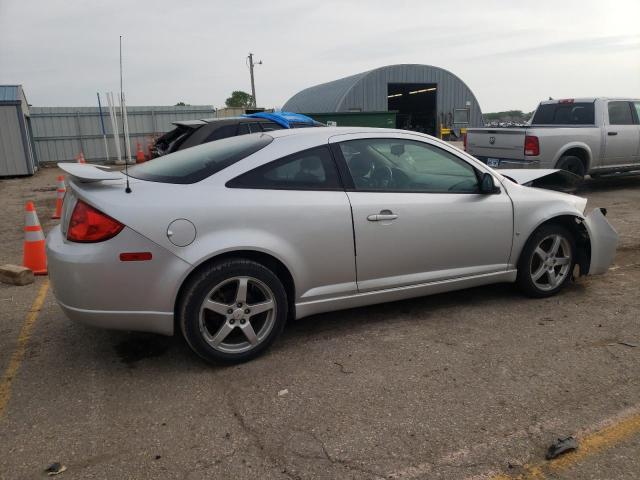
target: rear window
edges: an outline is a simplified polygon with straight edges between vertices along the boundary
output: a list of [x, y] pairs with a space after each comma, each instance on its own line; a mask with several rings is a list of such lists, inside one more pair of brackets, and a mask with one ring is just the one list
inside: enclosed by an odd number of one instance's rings
[[594, 116], [594, 102], [579, 102], [577, 103], [564, 103], [544, 104], [540, 105], [536, 111], [532, 121], [532, 125], [591, 125], [595, 123]]
[[224, 139], [197, 146], [166, 155], [129, 168], [129, 176], [143, 180], [166, 183], [185, 184], [195, 183], [208, 177], [262, 149], [274, 140], [271, 136], [264, 134], [248, 134]]

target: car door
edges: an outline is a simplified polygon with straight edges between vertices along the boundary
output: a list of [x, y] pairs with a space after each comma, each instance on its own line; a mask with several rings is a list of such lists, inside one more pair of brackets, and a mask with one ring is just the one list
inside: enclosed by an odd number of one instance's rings
[[638, 147], [640, 140], [640, 130], [638, 126], [634, 121], [635, 114], [632, 102], [626, 101], [609, 101], [607, 105], [607, 122], [605, 126], [605, 149], [604, 162], [605, 166], [628, 165], [637, 161]]
[[[240, 230], [252, 229], [259, 236], [280, 244], [272, 249], [278, 252], [295, 267], [296, 300], [304, 302], [357, 293], [352, 221], [349, 201], [341, 182], [334, 159], [326, 144], [289, 155], [258, 167], [227, 182], [226, 186], [231, 189], [239, 189], [243, 191], [232, 190], [230, 200], [240, 206], [239, 215], [233, 214], [229, 222], [237, 222]], [[251, 200], [251, 212], [244, 212], [244, 196]]]
[[513, 227], [511, 200], [504, 191], [488, 195], [479, 193], [478, 171], [471, 163], [449, 151], [414, 136], [393, 134], [393, 136], [378, 136], [354, 135], [332, 137], [333, 149], [343, 172], [352, 209], [356, 248], [357, 289], [362, 292], [473, 276], [505, 271], [508, 265], [512, 243]]

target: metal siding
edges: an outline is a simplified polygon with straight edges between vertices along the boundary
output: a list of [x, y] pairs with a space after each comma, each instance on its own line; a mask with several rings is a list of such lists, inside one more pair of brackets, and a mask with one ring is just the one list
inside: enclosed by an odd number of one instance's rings
[[18, 115], [18, 105], [5, 105], [0, 107], [0, 176], [26, 175], [30, 173], [28, 169]]
[[18, 85], [0, 85], [0, 102], [15, 102], [20, 100]]
[[466, 101], [470, 102], [470, 126], [482, 126], [482, 112], [475, 96], [463, 81], [450, 72], [437, 67], [415, 64], [404, 64], [383, 67], [349, 77], [337, 80], [303, 90], [286, 102], [282, 109], [298, 112], [347, 112], [355, 108], [363, 112], [372, 111], [386, 111], [388, 107], [387, 100], [387, 83], [437, 83], [437, 102], [438, 122], [440, 122], [440, 114], [453, 113], [454, 108], [466, 108]]
[[[103, 114], [109, 149], [109, 159], [105, 159], [104, 147], [98, 107], [32, 107], [30, 114], [36, 155], [40, 162], [52, 162], [75, 161], [81, 149], [87, 161], [110, 162], [117, 159], [112, 129], [107, 107], [103, 107]], [[149, 142], [155, 137], [168, 131], [173, 127], [172, 122], [183, 120], [207, 118], [215, 116], [215, 109], [209, 106], [172, 107], [168, 106], [133, 106], [127, 108], [132, 155], [135, 159], [136, 145], [139, 141], [142, 148], [146, 153]], [[117, 114], [121, 148], [124, 155], [124, 141], [122, 137], [122, 121], [117, 108]]]

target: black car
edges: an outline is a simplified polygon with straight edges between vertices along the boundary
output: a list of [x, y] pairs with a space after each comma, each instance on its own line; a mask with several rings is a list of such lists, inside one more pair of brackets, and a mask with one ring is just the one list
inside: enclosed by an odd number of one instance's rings
[[152, 158], [154, 158], [205, 143], [229, 137], [259, 132], [265, 132], [288, 128], [300, 128], [320, 126], [324, 125], [300, 114], [292, 114], [284, 115], [276, 113], [259, 114], [218, 119], [211, 119], [193, 120], [173, 122], [176, 127], [157, 139], [151, 151]]

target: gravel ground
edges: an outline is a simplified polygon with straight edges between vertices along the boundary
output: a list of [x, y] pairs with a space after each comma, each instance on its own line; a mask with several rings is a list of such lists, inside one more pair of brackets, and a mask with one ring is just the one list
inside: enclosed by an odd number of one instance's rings
[[[50, 292], [36, 321], [23, 361], [11, 385], [9, 402], [0, 423], [0, 479], [41, 478], [47, 465], [58, 460], [68, 468], [59, 478], [209, 479], [213, 478], [316, 479], [422, 478], [427, 479], [488, 478], [501, 473], [517, 476], [530, 464], [543, 463], [547, 446], [559, 436], [589, 432], [638, 412], [640, 392], [640, 348], [619, 343], [640, 344], [640, 177], [588, 181], [580, 195], [588, 197], [590, 207], [605, 206], [622, 239], [615, 264], [607, 275], [579, 280], [553, 299], [524, 299], [511, 285], [499, 285], [310, 317], [291, 324], [277, 343], [263, 358], [235, 367], [209, 367], [190, 352], [182, 339], [96, 330], [66, 320]], [[46, 168], [32, 178], [0, 180], [1, 213], [0, 264], [21, 262], [24, 201], [34, 200], [45, 232], [52, 226], [57, 168]], [[539, 478], [586, 479], [637, 479], [640, 475], [640, 445], [638, 435], [626, 435], [609, 448], [597, 450], [567, 468]], [[16, 287], [0, 284], [0, 369], [7, 369], [25, 318], [44, 278], [38, 278], [35, 285]]]

